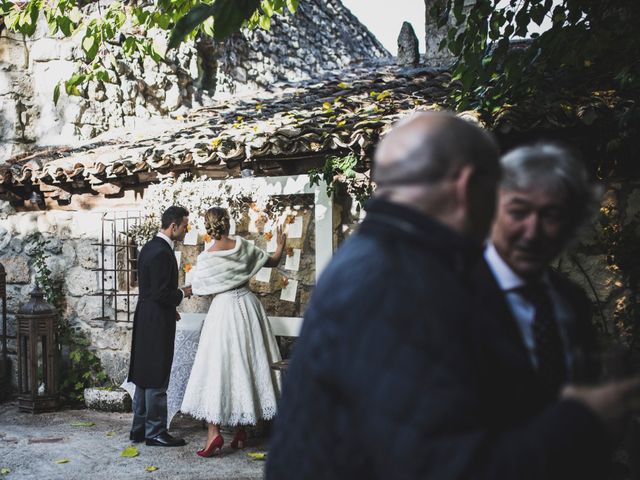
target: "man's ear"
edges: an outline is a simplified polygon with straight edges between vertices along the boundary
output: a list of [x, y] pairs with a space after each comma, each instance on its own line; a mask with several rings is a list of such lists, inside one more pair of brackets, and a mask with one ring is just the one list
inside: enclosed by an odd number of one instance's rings
[[460, 166], [454, 177], [454, 189], [458, 203], [466, 205], [469, 197], [469, 190], [475, 171], [475, 167], [470, 164], [465, 164]]

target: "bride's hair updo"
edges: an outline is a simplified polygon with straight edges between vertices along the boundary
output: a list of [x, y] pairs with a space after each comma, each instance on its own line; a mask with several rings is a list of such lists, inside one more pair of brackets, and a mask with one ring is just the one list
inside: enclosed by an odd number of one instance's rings
[[223, 234], [229, 234], [230, 226], [230, 217], [228, 212], [226, 209], [219, 207], [211, 207], [205, 214], [205, 227], [208, 235], [216, 240], [220, 240]]

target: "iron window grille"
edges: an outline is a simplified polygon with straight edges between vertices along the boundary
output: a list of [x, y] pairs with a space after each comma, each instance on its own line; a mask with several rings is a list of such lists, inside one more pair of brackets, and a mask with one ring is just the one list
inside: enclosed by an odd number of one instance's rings
[[142, 221], [141, 211], [113, 211], [103, 213], [101, 224], [101, 241], [92, 245], [100, 247], [99, 266], [95, 269], [99, 274], [100, 293], [96, 294], [102, 298], [102, 316], [99, 320], [131, 322], [138, 296], [137, 283], [137, 266], [138, 246], [129, 233], [133, 227], [140, 225]]

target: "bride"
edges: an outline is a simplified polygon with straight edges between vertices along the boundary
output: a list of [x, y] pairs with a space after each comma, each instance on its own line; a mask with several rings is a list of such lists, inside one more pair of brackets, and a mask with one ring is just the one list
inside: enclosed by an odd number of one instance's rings
[[204, 214], [207, 233], [216, 241], [213, 246], [198, 256], [192, 287], [195, 295], [215, 295], [203, 324], [198, 348], [181, 407], [181, 411], [208, 422], [208, 436], [206, 446], [197, 452], [198, 456], [208, 457], [220, 451], [224, 441], [219, 429], [220, 425], [237, 426], [231, 448], [243, 448], [246, 440], [245, 425], [255, 425], [259, 419], [270, 419], [275, 415], [280, 386], [278, 374], [270, 369], [270, 363], [280, 360], [280, 354], [265, 311], [259, 300], [247, 287], [249, 280], [263, 267], [276, 267], [280, 262], [286, 238], [280, 226], [277, 230], [277, 249], [272, 256], [240, 237], [229, 238], [230, 217], [228, 213], [224, 208], [213, 207]]

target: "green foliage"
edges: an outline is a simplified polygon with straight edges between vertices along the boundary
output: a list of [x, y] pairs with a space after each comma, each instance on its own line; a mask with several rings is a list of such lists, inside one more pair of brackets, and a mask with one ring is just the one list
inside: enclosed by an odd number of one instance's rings
[[60, 386], [60, 393], [68, 403], [75, 404], [83, 403], [84, 388], [99, 386], [108, 386], [109, 380], [107, 375], [102, 368], [100, 360], [90, 349], [90, 343], [83, 333], [70, 330], [61, 342], [69, 347], [68, 363], [63, 370]]
[[45, 300], [56, 308], [58, 315], [65, 309], [64, 301], [64, 296], [62, 292], [61, 283], [51, 279], [51, 272], [46, 263], [48, 255], [45, 251], [44, 247], [46, 243], [42, 236], [38, 234], [35, 239], [36, 243], [33, 256], [33, 263], [36, 273], [35, 278], [37, 283], [44, 295]]
[[101, 366], [99, 358], [89, 349], [90, 343], [83, 333], [71, 329], [68, 320], [61, 315], [65, 310], [65, 301], [61, 282], [55, 281], [51, 278], [51, 272], [46, 263], [48, 256], [44, 249], [46, 242], [39, 233], [36, 238], [36, 247], [34, 251], [34, 267], [36, 271], [36, 282], [44, 294], [45, 300], [56, 308], [58, 315], [57, 323], [58, 331], [58, 343], [69, 351], [68, 362], [61, 370], [60, 392], [64, 400], [70, 403], [82, 403], [84, 390], [86, 387], [107, 385], [109, 379]]
[[[108, 64], [114, 62], [113, 49], [119, 48], [129, 57], [136, 56], [149, 57], [158, 62], [163, 61], [166, 50], [164, 46], [154, 44], [148, 33], [152, 28], [171, 32], [169, 47], [176, 47], [184, 39], [192, 39], [201, 34], [212, 36], [218, 41], [223, 40], [243, 26], [250, 28], [269, 28], [271, 15], [284, 13], [286, 8], [293, 14], [298, 6], [298, 0], [216, 0], [201, 2], [194, 0], [155, 0], [147, 2], [116, 0], [105, 9], [100, 3], [74, 0], [0, 0], [0, 16], [9, 30], [31, 37], [35, 32], [40, 13], [46, 20], [50, 34], [68, 37], [77, 34], [84, 57], [71, 77], [54, 88], [54, 103], [58, 102], [62, 86], [68, 95], [83, 96], [88, 82], [114, 82], [106, 68]], [[94, 10], [82, 6], [90, 2]]]
[[[464, 0], [442, 0], [429, 11], [441, 27], [449, 26], [448, 34], [441, 44], [441, 48], [448, 48], [458, 59], [453, 72], [453, 79], [458, 81], [458, 87], [452, 99], [458, 109], [476, 108], [489, 114], [497, 113], [504, 105], [526, 98], [548, 97], [565, 87], [576, 91], [581, 89], [616, 88], [637, 97], [640, 90], [640, 37], [636, 34], [640, 26], [640, 11], [634, 3], [626, 0], [612, 0], [597, 2], [590, 0], [564, 0], [559, 4], [550, 0], [526, 0], [522, 1], [476, 0], [470, 8], [464, 9]], [[532, 34], [528, 44], [513, 45], [515, 41], [527, 36], [534, 25], [540, 25], [547, 18], [550, 22], [550, 29], [540, 34]]]
[[599, 243], [604, 246], [604, 252], [611, 269], [619, 275], [627, 289], [624, 295], [617, 300], [613, 319], [615, 330], [615, 337], [621, 339], [627, 348], [636, 354], [640, 354], [640, 325], [637, 320], [640, 316], [640, 242], [638, 242], [638, 233], [640, 229], [640, 215], [630, 218], [623, 226], [621, 213], [615, 205], [606, 205], [601, 208], [600, 223], [601, 227]]
[[359, 210], [370, 197], [373, 190], [369, 177], [362, 173], [366, 168], [363, 161], [352, 152], [342, 157], [332, 156], [327, 159], [322, 169], [313, 169], [309, 171], [310, 183], [313, 185], [318, 185], [320, 180], [324, 180], [327, 185], [327, 194], [332, 195], [336, 190], [339, 185], [346, 187], [346, 192], [355, 198], [358, 204]]

